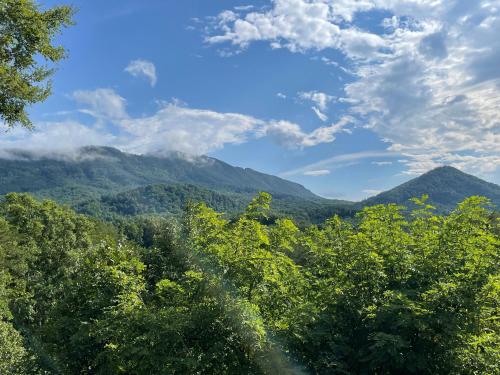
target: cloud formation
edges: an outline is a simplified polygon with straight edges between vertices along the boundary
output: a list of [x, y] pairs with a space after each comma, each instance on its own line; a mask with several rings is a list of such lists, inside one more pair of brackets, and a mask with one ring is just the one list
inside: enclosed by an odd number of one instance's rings
[[273, 121], [267, 124], [264, 128], [265, 135], [269, 136], [278, 143], [288, 148], [300, 148], [316, 146], [316, 145], [324, 143], [332, 143], [336, 138], [336, 134], [346, 130], [346, 126], [352, 122], [351, 117], [344, 117], [338, 122], [326, 127], [319, 127], [308, 133], [304, 132], [297, 124], [282, 120], [283, 121]]
[[127, 117], [126, 108], [126, 100], [111, 89], [102, 89], [90, 90], [81, 90], [75, 91], [72, 95], [76, 102], [85, 106], [80, 112], [88, 114], [96, 118], [101, 119], [119, 120]]
[[368, 197], [375, 196], [383, 192], [383, 190], [371, 189], [365, 189], [361, 192], [364, 193], [368, 195]]
[[285, 178], [299, 175], [303, 175], [312, 171], [328, 169], [330, 172], [336, 169], [355, 164], [362, 160], [380, 157], [395, 157], [399, 155], [386, 151], [363, 151], [359, 152], [337, 155], [294, 169], [282, 172], [278, 175]]
[[[344, 86], [345, 97], [338, 101], [348, 105], [347, 113], [355, 117], [359, 125], [371, 129], [391, 145], [390, 150], [404, 154], [409, 173], [419, 173], [442, 163], [452, 164], [464, 170], [486, 173], [500, 167], [500, 37], [500, 0], [465, 1], [461, 0], [272, 0], [271, 7], [264, 10], [232, 13], [230, 17], [219, 17], [214, 31], [206, 40], [210, 44], [229, 43], [242, 51], [255, 41], [267, 41], [272, 48], [284, 48], [296, 53], [313, 52], [317, 54], [324, 50], [333, 49], [341, 52], [349, 63], [349, 69], [355, 79]], [[365, 24], [358, 22], [358, 14], [372, 11], [374, 15], [389, 14], [379, 21], [381, 27], [368, 29]], [[318, 104], [314, 107], [319, 118], [326, 119], [324, 112]]]
[[201, 155], [220, 149], [229, 144], [239, 144], [255, 139], [266, 137], [287, 148], [303, 148], [334, 141], [336, 133], [341, 132], [351, 119], [347, 117], [332, 126], [318, 128], [310, 132], [303, 131], [299, 125], [287, 121], [263, 120], [251, 116], [235, 113], [224, 113], [203, 109], [190, 108], [178, 100], [163, 104], [156, 112], [149, 116], [133, 117], [126, 112], [126, 100], [113, 90], [103, 88], [94, 90], [78, 90], [71, 95], [79, 106], [79, 111], [94, 117], [95, 123], [83, 124], [74, 120], [38, 123], [32, 132], [17, 127], [0, 138], [0, 150], [13, 149], [22, 149], [46, 153], [50, 151], [64, 152], [81, 146], [92, 145], [112, 146], [131, 153], [161, 155], [176, 151], [191, 155]]
[[311, 107], [313, 111], [322, 122], [328, 120], [328, 116], [325, 113], [328, 109], [329, 104], [335, 100], [335, 97], [322, 92], [316, 91], [310, 91], [308, 92], [299, 92], [298, 95], [301, 100], [313, 102], [315, 105]]
[[131, 61], [128, 65], [124, 70], [131, 75], [135, 77], [143, 77], [149, 80], [151, 86], [153, 87], [156, 85], [157, 79], [156, 69], [155, 65], [151, 62], [146, 60], [139, 59]]
[[320, 170], [315, 170], [305, 171], [303, 174], [306, 176], [314, 176], [314, 177], [318, 176], [322, 176], [327, 175], [331, 173], [331, 171], [327, 169], [322, 169]]
[[53, 155], [58, 153], [65, 154], [72, 154], [74, 150], [84, 146], [93, 145], [102, 146], [113, 145], [119, 142], [119, 138], [111, 132], [105, 131], [99, 126], [87, 126], [75, 121], [69, 120], [69, 121], [37, 123], [35, 129], [31, 131], [20, 127], [11, 129], [3, 134], [0, 140], [0, 158], [8, 158], [12, 157], [10, 150], [17, 150], [30, 151], [40, 156]]

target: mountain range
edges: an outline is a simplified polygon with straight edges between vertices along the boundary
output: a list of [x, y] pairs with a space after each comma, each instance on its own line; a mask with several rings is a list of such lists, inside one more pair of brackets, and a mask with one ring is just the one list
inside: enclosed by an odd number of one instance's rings
[[45, 196], [72, 201], [79, 195], [83, 199], [100, 194], [126, 190], [152, 184], [161, 184], [182, 183], [193, 184], [218, 191], [237, 192], [248, 192], [265, 191], [305, 198], [316, 198], [314, 194], [299, 184], [247, 168], [234, 167], [217, 159], [204, 156], [194, 157], [178, 153], [173, 153], [165, 157], [144, 156], [125, 153], [113, 148], [88, 146], [71, 153], [38, 155], [30, 152], [12, 151], [0, 161], [0, 195], [12, 191], [21, 191], [30, 192], [40, 196]]
[[44, 155], [21, 151], [12, 151], [0, 159], [0, 195], [12, 192], [28, 192], [39, 198], [49, 198], [74, 207], [77, 211], [107, 219], [119, 216], [129, 216], [155, 214], [178, 215], [188, 201], [203, 201], [213, 208], [230, 214], [241, 212], [255, 194], [260, 191], [267, 191], [273, 195], [273, 207], [276, 214], [294, 217], [300, 223], [318, 223], [335, 214], [346, 217], [352, 216], [364, 206], [385, 203], [407, 205], [410, 198], [429, 194], [429, 202], [441, 212], [448, 212], [459, 202], [473, 194], [489, 197], [495, 205], [500, 206], [500, 186], [485, 181], [449, 166], [437, 168], [390, 190], [360, 202], [352, 202], [327, 199], [317, 196], [299, 184], [247, 168], [234, 167], [217, 159], [205, 156], [193, 157], [177, 153], [162, 157], [127, 154], [114, 148], [90, 146], [79, 149], [72, 153]]

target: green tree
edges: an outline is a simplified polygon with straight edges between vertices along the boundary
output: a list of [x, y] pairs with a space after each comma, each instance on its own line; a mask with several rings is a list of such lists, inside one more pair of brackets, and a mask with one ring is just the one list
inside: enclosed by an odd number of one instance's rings
[[31, 129], [32, 124], [26, 112], [26, 107], [30, 105], [44, 100], [50, 95], [51, 89], [49, 78], [52, 74], [53, 70], [40, 63], [40, 59], [45, 62], [56, 62], [62, 59], [65, 53], [63, 47], [53, 45], [53, 38], [60, 32], [61, 28], [72, 24], [73, 8], [66, 6], [57, 6], [44, 11], [32, 0], [0, 0], [0, 118], [10, 127], [18, 124]]
[[0, 207], [0, 372], [8, 374], [249, 374], [429, 374], [458, 375], [497, 374], [500, 357], [500, 242], [498, 224], [485, 198], [470, 197], [447, 216], [435, 215], [425, 196], [411, 201], [417, 206], [412, 212], [393, 204], [364, 208], [353, 224], [335, 216], [321, 225], [300, 229], [289, 219], [263, 220], [271, 205], [270, 197], [259, 195], [242, 216], [230, 220], [201, 203], [190, 204], [183, 221], [149, 218], [119, 223], [124, 233], [138, 243], [131, 242], [104, 223], [90, 220], [52, 202], [38, 202], [26, 194], [8, 194]]

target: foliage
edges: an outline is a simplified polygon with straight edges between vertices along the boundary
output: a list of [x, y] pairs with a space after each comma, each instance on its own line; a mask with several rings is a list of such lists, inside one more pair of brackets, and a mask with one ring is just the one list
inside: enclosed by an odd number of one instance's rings
[[61, 60], [64, 56], [64, 48], [53, 45], [53, 40], [63, 27], [71, 26], [73, 10], [67, 6], [57, 6], [47, 10], [41, 10], [34, 0], [0, 0], [0, 118], [4, 120], [7, 126], [13, 126], [17, 124], [30, 128], [32, 124], [26, 112], [26, 107], [31, 104], [45, 100], [50, 94], [51, 89], [50, 82], [46, 83], [53, 71], [40, 63], [40, 60], [54, 62]]
[[[78, 212], [112, 222], [128, 221], [133, 217], [140, 216], [155, 216], [159, 215], [173, 217], [180, 217], [189, 203], [203, 202], [209, 207], [217, 211], [225, 213], [226, 217], [232, 218], [243, 213], [246, 206], [252, 202], [252, 195], [248, 193], [219, 192], [188, 184], [179, 184], [165, 185], [150, 185], [114, 194], [103, 195], [98, 199], [91, 199], [78, 203], [74, 207]], [[301, 225], [318, 224], [335, 214], [345, 217], [353, 217], [356, 211], [348, 204], [343, 204], [335, 201], [306, 199], [285, 195], [276, 195], [273, 206], [265, 219], [269, 224], [279, 218], [290, 216]]]
[[485, 198], [471, 197], [461, 203], [447, 216], [435, 215], [425, 196], [412, 201], [416, 208], [408, 216], [402, 207], [394, 204], [366, 207], [353, 223], [334, 216], [319, 226], [300, 228], [287, 218], [269, 220], [272, 210], [270, 194], [257, 194], [240, 216], [228, 218], [201, 203], [188, 203], [182, 220], [153, 217], [119, 221], [118, 228], [79, 215], [50, 201], [39, 202], [24, 194], [8, 194], [0, 207], [0, 372], [8, 374], [415, 374], [497, 374], [500, 355], [499, 305], [500, 301], [500, 241], [497, 220]]

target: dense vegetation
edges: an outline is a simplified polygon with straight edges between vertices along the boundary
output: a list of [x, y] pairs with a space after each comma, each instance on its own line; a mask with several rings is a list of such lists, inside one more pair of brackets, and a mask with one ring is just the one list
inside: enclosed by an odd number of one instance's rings
[[270, 196], [263, 192], [253, 199], [241, 216], [228, 220], [202, 203], [188, 205], [181, 220], [154, 218], [132, 221], [118, 229], [75, 213], [50, 201], [39, 202], [24, 194], [8, 194], [0, 207], [0, 374], [429, 374], [499, 374], [500, 321], [499, 224], [484, 198], [470, 197], [447, 216], [434, 215], [424, 198], [413, 202], [417, 208], [409, 217], [401, 215], [401, 207], [391, 204], [365, 208], [352, 223], [335, 216], [321, 225], [299, 229], [290, 219], [269, 220]]
[[[225, 213], [225, 216], [230, 218], [242, 213], [253, 197], [248, 193], [241, 193], [219, 192], [193, 185], [185, 184], [179, 184], [167, 185], [161, 184], [159, 185], [150, 185], [114, 194], [103, 195], [98, 199], [89, 199], [74, 205], [76, 211], [87, 215], [114, 222], [119, 221], [124, 217], [159, 215], [166, 216], [180, 216], [190, 202], [203, 202], [209, 207], [217, 211]], [[288, 195], [278, 194], [274, 196], [273, 210], [270, 214], [270, 221], [287, 216], [291, 217], [302, 226], [314, 223], [320, 223], [335, 214], [345, 217], [353, 217], [357, 209], [352, 204], [320, 199], [304, 199]]]

